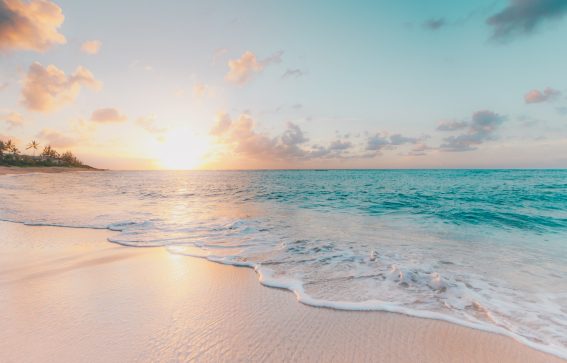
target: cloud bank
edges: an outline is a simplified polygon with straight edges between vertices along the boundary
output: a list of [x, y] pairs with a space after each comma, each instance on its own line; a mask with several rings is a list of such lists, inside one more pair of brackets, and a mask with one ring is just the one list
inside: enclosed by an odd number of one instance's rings
[[33, 0], [25, 2], [20, 0], [0, 0], [0, 50], [29, 50], [42, 52], [57, 44], [63, 44], [67, 41], [64, 36], [58, 32], [58, 29], [64, 21], [64, 16], [60, 7], [56, 4], [48, 0]]
[[[292, 122], [288, 122], [284, 131], [279, 135], [273, 136], [257, 131], [255, 123], [249, 114], [242, 114], [234, 120], [227, 113], [219, 113], [215, 123], [210, 132], [218, 144], [224, 145], [232, 155], [238, 155], [255, 160], [296, 162], [318, 159], [333, 159], [337, 160], [369, 158], [377, 156], [382, 149], [394, 149], [399, 146], [411, 144], [417, 146], [422, 139], [408, 137], [398, 134], [387, 135], [383, 134], [378, 134], [368, 137], [365, 144], [357, 144], [349, 139], [348, 134], [337, 138], [326, 145], [312, 144], [307, 136], [300, 126]], [[421, 147], [424, 153], [425, 148]]]
[[101, 83], [95, 79], [92, 73], [86, 68], [79, 66], [72, 75], [67, 76], [64, 72], [53, 65], [45, 67], [35, 61], [29, 68], [26, 76], [23, 82], [22, 95], [22, 104], [29, 110], [39, 112], [50, 112], [58, 109], [69, 103], [73, 102], [79, 93], [82, 86], [94, 89], [100, 89]]

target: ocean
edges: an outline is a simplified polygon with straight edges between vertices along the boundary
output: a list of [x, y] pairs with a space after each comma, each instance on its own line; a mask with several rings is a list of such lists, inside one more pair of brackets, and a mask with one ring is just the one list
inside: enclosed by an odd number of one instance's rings
[[10, 175], [0, 176], [0, 219], [32, 225], [111, 229], [118, 232], [108, 242], [134, 247], [163, 247], [173, 254], [201, 257], [215, 262], [255, 268], [262, 284], [291, 290], [301, 303], [335, 309], [388, 311], [441, 320], [510, 336], [526, 345], [567, 358], [567, 170], [290, 170], [286, 171], [119, 171]]

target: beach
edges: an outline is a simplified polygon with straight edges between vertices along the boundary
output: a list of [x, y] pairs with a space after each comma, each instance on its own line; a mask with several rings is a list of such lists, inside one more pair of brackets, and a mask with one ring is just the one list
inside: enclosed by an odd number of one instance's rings
[[559, 358], [529, 348], [509, 338], [431, 319], [421, 319], [393, 313], [343, 311], [307, 306], [297, 302], [293, 294], [285, 290], [262, 287], [253, 269], [222, 265], [201, 259], [171, 254], [163, 248], [129, 248], [107, 242], [114, 232], [103, 230], [22, 225], [17, 223], [0, 222], [0, 334], [0, 362], [59, 362], [82, 361], [115, 362], [150, 361], [313, 361], [480, 362], [561, 362]]

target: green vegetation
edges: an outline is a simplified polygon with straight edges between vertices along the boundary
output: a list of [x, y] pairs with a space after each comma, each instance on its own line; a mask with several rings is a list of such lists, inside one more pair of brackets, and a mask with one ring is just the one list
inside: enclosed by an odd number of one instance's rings
[[33, 155], [22, 154], [14, 142], [11, 140], [4, 141], [0, 140], [0, 165], [7, 166], [33, 167], [41, 166], [78, 167], [91, 168], [84, 164], [70, 151], [66, 151], [61, 154], [54, 149], [49, 145], [45, 146], [40, 154], [36, 157], [36, 153], [40, 145], [37, 141], [33, 140], [27, 145], [26, 150], [33, 149]]

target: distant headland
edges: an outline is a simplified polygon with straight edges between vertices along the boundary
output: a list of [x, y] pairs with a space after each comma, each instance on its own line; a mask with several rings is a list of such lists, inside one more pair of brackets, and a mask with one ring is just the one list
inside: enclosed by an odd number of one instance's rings
[[0, 166], [13, 167], [38, 167], [77, 168], [94, 170], [98, 170], [85, 164], [74, 155], [71, 151], [67, 151], [60, 153], [49, 145], [44, 146], [38, 154], [41, 145], [37, 141], [33, 140], [28, 144], [25, 149], [29, 154], [23, 154], [14, 141], [10, 140], [4, 141], [0, 139]]

